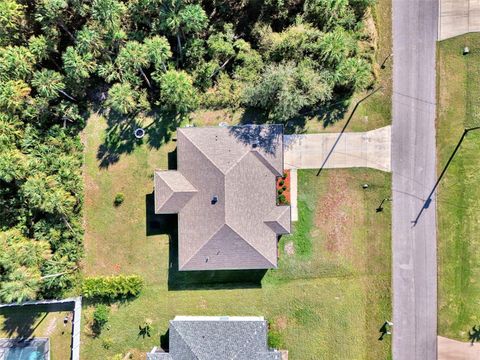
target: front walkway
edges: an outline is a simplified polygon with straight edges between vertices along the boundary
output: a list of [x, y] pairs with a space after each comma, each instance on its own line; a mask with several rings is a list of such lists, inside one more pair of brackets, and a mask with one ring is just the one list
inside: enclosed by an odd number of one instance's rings
[[449, 339], [439, 336], [438, 339], [438, 360], [476, 360], [480, 359], [480, 344], [471, 345], [471, 343], [467, 343]]
[[297, 169], [317, 169], [340, 168], [367, 167], [391, 172], [391, 125], [367, 132], [346, 133], [332, 133], [297, 135], [284, 135], [284, 165], [286, 169], [290, 169], [290, 191], [291, 215], [292, 221], [298, 221], [297, 194]]

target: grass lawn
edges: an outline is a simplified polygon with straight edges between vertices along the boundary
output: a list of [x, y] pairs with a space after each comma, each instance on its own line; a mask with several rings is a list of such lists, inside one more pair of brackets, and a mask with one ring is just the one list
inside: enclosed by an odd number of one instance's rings
[[[473, 132], [468, 134], [440, 185], [437, 206], [438, 218], [439, 334], [466, 341], [468, 337], [468, 331], [480, 322], [478, 307], [480, 296], [480, 224], [479, 220], [480, 216], [480, 132]], [[438, 43], [438, 109], [437, 132], [437, 151], [439, 159], [438, 172], [442, 169], [460, 138], [464, 128], [480, 125], [480, 34], [470, 34]], [[469, 46], [471, 53], [466, 56], [462, 55], [463, 46]]]
[[63, 321], [68, 312], [52, 312], [46, 313], [40, 312], [36, 312], [32, 306], [26, 308], [4, 309], [0, 311], [0, 338], [39, 337], [45, 337], [50, 338], [50, 356], [51, 360], [64, 360], [70, 358], [71, 332], [71, 321], [65, 328]]
[[[113, 305], [108, 328], [97, 338], [92, 337], [89, 327], [94, 307], [85, 304], [83, 315], [82, 359], [105, 359], [116, 354], [130, 352], [134, 359], [143, 359], [145, 352], [160, 344], [160, 337], [167, 331], [168, 321], [176, 315], [253, 315], [264, 316], [271, 322], [271, 332], [284, 348], [288, 349], [292, 359], [385, 359], [390, 357], [390, 340], [378, 341], [378, 330], [384, 320], [391, 318], [390, 296], [390, 204], [386, 205], [384, 212], [376, 213], [375, 209], [383, 198], [390, 196], [390, 175], [375, 170], [347, 170], [323, 171], [320, 177], [315, 177], [315, 171], [299, 171], [299, 208], [301, 221], [297, 223], [293, 235], [283, 237], [280, 243], [281, 258], [278, 270], [266, 272], [260, 286], [236, 284], [222, 287], [181, 290], [169, 290], [169, 237], [151, 229], [151, 215], [146, 209], [150, 207], [154, 168], [167, 168], [168, 152], [175, 149], [175, 141], [169, 141], [158, 149], [152, 148], [146, 143], [138, 145], [107, 168], [98, 168], [97, 151], [103, 140], [106, 120], [94, 115], [88, 122], [84, 135], [86, 147], [84, 172], [86, 188], [85, 200], [86, 254], [83, 270], [85, 274], [138, 274], [144, 277], [147, 286], [138, 299], [125, 303]], [[146, 319], [151, 319], [153, 323], [152, 337], [140, 338], [137, 332]], [[125, 202], [116, 209], [112, 203], [117, 192], [125, 193]], [[366, 182], [371, 185], [365, 192], [360, 185]], [[174, 220], [170, 218], [171, 226], [175, 226]]]

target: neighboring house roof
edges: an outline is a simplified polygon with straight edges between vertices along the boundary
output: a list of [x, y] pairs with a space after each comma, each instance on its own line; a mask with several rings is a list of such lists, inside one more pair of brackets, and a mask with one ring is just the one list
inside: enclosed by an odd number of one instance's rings
[[250, 125], [246, 126], [198, 128], [178, 128], [177, 133], [177, 159], [178, 169], [174, 171], [155, 171], [155, 212], [161, 214], [178, 213], [178, 222], [179, 270], [249, 269], [262, 269], [277, 267], [277, 235], [290, 233], [290, 206], [276, 206], [276, 178], [283, 175], [283, 127], [279, 125]]
[[147, 355], [147, 359], [152, 360], [165, 359], [178, 360], [281, 360], [281, 355], [280, 351], [268, 349], [267, 336], [268, 326], [263, 317], [210, 317], [178, 316], [170, 322], [169, 333], [169, 353], [152, 352]]

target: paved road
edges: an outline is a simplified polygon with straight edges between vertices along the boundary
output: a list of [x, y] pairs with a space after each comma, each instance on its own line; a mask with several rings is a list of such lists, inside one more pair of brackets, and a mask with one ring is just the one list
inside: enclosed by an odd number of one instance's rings
[[424, 211], [415, 226], [413, 222], [417, 217], [436, 180], [435, 117], [436, 99], [435, 84], [435, 54], [438, 24], [438, 0], [393, 0], [393, 91], [392, 160], [393, 186], [393, 223], [392, 227], [393, 249], [393, 360], [432, 360], [437, 358], [437, 344], [436, 227], [435, 198]]
[[284, 140], [285, 147], [284, 152], [284, 164], [287, 169], [305, 169], [367, 167], [387, 171], [391, 171], [391, 125], [381, 128], [366, 132], [325, 133], [298, 135], [285, 135]]

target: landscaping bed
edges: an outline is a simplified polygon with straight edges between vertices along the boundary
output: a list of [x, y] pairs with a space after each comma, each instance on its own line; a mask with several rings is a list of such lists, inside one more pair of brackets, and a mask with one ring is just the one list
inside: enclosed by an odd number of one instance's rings
[[276, 182], [277, 196], [277, 205], [289, 205], [291, 200], [290, 195], [290, 170], [285, 170], [283, 175], [282, 177], [278, 177]]

